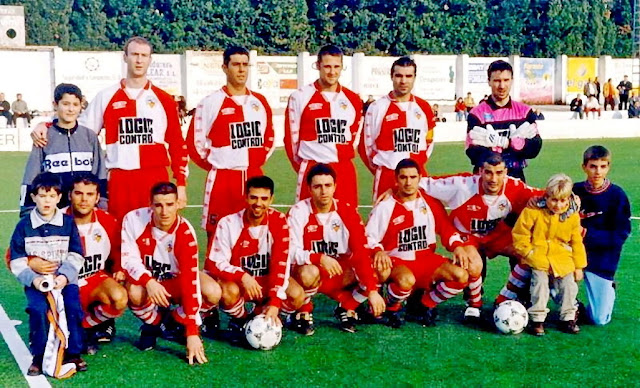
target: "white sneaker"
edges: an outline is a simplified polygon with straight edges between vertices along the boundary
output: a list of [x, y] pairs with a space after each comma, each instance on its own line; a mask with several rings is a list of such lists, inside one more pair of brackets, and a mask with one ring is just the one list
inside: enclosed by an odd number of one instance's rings
[[464, 319], [467, 320], [477, 320], [480, 318], [481, 312], [479, 308], [475, 307], [467, 307], [464, 314]]

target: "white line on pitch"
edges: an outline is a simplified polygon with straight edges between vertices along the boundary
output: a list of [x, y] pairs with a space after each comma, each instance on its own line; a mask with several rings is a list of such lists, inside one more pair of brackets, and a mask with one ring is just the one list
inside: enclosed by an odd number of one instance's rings
[[22, 374], [30, 387], [45, 388], [51, 388], [51, 386], [44, 375], [36, 376], [27, 376], [26, 373], [32, 361], [32, 355], [18, 333], [15, 326], [22, 323], [19, 321], [12, 321], [7, 314], [0, 303], [0, 331], [8, 347], [17, 363]]

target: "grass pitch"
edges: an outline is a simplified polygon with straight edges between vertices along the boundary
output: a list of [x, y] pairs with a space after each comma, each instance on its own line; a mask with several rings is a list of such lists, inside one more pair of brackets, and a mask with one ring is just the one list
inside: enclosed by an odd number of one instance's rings
[[[632, 223], [634, 233], [626, 243], [617, 277], [618, 291], [613, 321], [605, 327], [583, 326], [581, 334], [574, 336], [558, 332], [551, 322], [547, 336], [539, 338], [526, 334], [511, 337], [461, 324], [464, 302], [458, 297], [438, 307], [440, 314], [437, 328], [422, 328], [410, 322], [398, 331], [382, 326], [360, 326], [357, 334], [342, 333], [336, 328], [332, 313], [335, 304], [322, 296], [317, 297], [315, 315], [317, 330], [313, 337], [305, 337], [286, 331], [280, 346], [268, 353], [234, 348], [223, 342], [204, 339], [209, 363], [190, 367], [182, 359], [184, 350], [181, 346], [161, 340], [156, 351], [140, 352], [131, 344], [137, 339], [139, 323], [128, 311], [117, 323], [117, 336], [113, 343], [102, 347], [98, 355], [86, 357], [90, 370], [65, 381], [48, 380], [55, 386], [296, 386], [569, 386], [635, 386], [640, 380], [640, 308], [637, 297], [640, 290], [640, 276], [635, 265], [640, 260], [639, 221], [635, 219]], [[532, 161], [526, 172], [530, 185], [542, 186], [552, 173], [565, 172], [575, 180], [585, 179], [580, 167], [582, 153], [589, 145], [602, 144], [613, 152], [612, 180], [625, 189], [632, 203], [632, 214], [639, 217], [640, 185], [637, 151], [640, 147], [639, 139], [546, 141], [538, 158]], [[17, 209], [20, 183], [27, 153], [0, 153], [3, 170], [0, 192], [0, 210]], [[0, 302], [11, 318], [23, 322], [17, 328], [24, 341], [28, 343], [28, 319], [24, 310], [25, 298], [21, 287], [9, 271], [0, 271]], [[431, 175], [448, 174], [470, 170], [462, 143], [437, 144], [428, 168]], [[295, 176], [282, 150], [277, 150], [265, 170], [276, 182], [276, 204], [292, 204], [295, 193]], [[23, 387], [26, 383], [4, 341], [0, 341], [0, 387]], [[504, 257], [489, 262], [485, 301], [487, 311], [508, 274], [508, 262]], [[189, 186], [189, 204], [201, 205], [205, 173], [192, 164]], [[371, 204], [371, 174], [358, 162], [361, 205]], [[17, 213], [0, 213], [0, 241], [7, 245], [17, 220]], [[183, 213], [195, 226], [199, 225], [200, 208], [188, 208]], [[197, 227], [201, 249], [207, 239]], [[364, 207], [361, 212], [365, 218], [370, 210]], [[550, 322], [558, 317], [552, 314]]]

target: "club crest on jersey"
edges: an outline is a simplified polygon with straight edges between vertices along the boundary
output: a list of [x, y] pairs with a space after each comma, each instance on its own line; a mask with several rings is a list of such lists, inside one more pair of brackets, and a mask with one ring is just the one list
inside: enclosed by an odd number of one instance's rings
[[99, 243], [100, 242], [102, 238], [102, 234], [98, 231], [93, 235], [93, 240]]
[[167, 244], [167, 248], [166, 248], [168, 253], [171, 253], [173, 250], [173, 244], [169, 243]]
[[421, 213], [423, 214], [427, 214], [427, 209], [426, 205], [422, 205], [420, 209]]
[[254, 111], [258, 112], [260, 109], [259, 105], [255, 102], [253, 102], [251, 103], [251, 107]]
[[386, 116], [385, 117], [385, 121], [393, 121], [398, 119], [399, 118], [399, 114], [395, 113], [393, 113]]
[[346, 110], [348, 108], [348, 104], [344, 101], [340, 101], [340, 108], [344, 110]]
[[312, 103], [308, 105], [310, 111], [311, 110], [318, 110], [322, 109], [323, 105], [322, 103]]
[[331, 228], [336, 232], [340, 229], [341, 225], [339, 221], [338, 220], [334, 220], [331, 225]]
[[310, 225], [308, 226], [307, 227], [307, 232], [309, 233], [313, 233], [317, 231], [318, 230], [318, 226], [316, 225]]
[[398, 225], [404, 222], [405, 221], [405, 217], [404, 215], [400, 215], [392, 220], [393, 225]]
[[420, 120], [418, 119], [421, 119], [422, 115], [423, 114], [419, 111], [417, 110], [414, 112], [416, 119]]
[[498, 208], [500, 211], [504, 211], [507, 207], [507, 205], [506, 201], [501, 202], [498, 206]]
[[477, 211], [481, 210], [481, 208], [480, 206], [471, 204], [467, 206], [467, 211]]
[[222, 108], [221, 113], [223, 115], [231, 115], [235, 113], [235, 108], [232, 107]]
[[156, 102], [154, 98], [153, 97], [149, 97], [146, 102], [146, 103], [150, 108], [154, 108], [154, 107], [156, 104]]
[[126, 107], [127, 103], [126, 101], [117, 101], [112, 104], [112, 108], [115, 110], [120, 109], [122, 109]]

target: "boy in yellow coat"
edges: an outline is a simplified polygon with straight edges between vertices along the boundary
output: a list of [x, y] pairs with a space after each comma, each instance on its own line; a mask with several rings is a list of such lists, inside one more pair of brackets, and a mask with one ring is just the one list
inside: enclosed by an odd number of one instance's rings
[[530, 289], [532, 306], [528, 310], [532, 323], [532, 333], [539, 336], [544, 335], [544, 322], [549, 311], [547, 307], [550, 293], [550, 284], [558, 291], [556, 300], [560, 305], [561, 329], [568, 333], [577, 334], [580, 330], [576, 322], [576, 299], [578, 291], [577, 282], [583, 279], [583, 268], [587, 265], [585, 248], [582, 239], [579, 212], [568, 212], [572, 193], [573, 184], [570, 178], [564, 174], [558, 174], [551, 177], [547, 183], [544, 197], [535, 208], [525, 208], [521, 214], [512, 231], [514, 248], [532, 269], [532, 276]]

